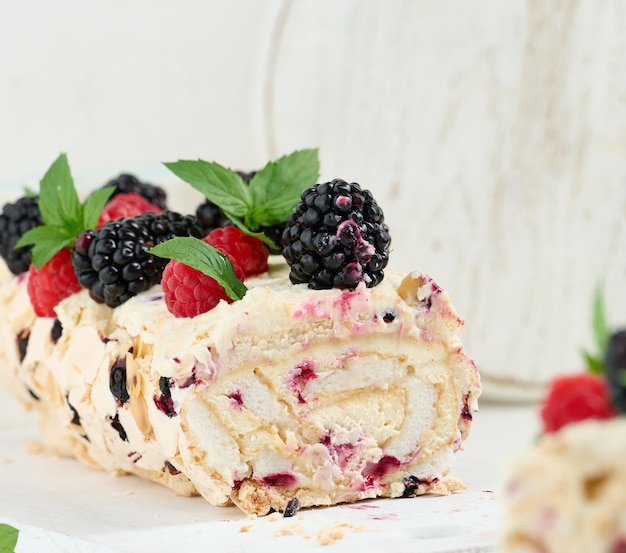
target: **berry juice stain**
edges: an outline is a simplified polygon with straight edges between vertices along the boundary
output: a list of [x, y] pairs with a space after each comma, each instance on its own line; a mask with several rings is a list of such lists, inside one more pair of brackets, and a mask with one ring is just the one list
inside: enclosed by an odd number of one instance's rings
[[469, 406], [469, 394], [465, 394], [463, 403], [463, 407], [461, 413], [461, 418], [464, 420], [469, 422], [472, 421], [473, 417], [471, 410]]
[[267, 486], [272, 487], [276, 487], [291, 488], [295, 486], [297, 482], [297, 478], [293, 473], [287, 472], [279, 472], [266, 475], [260, 479], [261, 483]]
[[380, 479], [389, 473], [397, 470], [402, 464], [400, 460], [394, 456], [384, 455], [377, 463], [368, 463], [363, 471], [363, 475], [368, 482], [370, 482], [376, 479]]
[[315, 371], [316, 363], [312, 360], [308, 359], [304, 359], [296, 366], [290, 377], [289, 386], [293, 394], [298, 397], [298, 402], [302, 404], [307, 403], [303, 395], [303, 390], [308, 383], [313, 380], [319, 378]]
[[159, 386], [161, 393], [160, 395], [154, 395], [153, 400], [158, 410], [164, 413], [167, 417], [171, 418], [177, 415], [175, 408], [174, 402], [171, 396], [171, 392], [170, 387], [171, 383], [171, 379], [162, 376], [159, 380]]
[[345, 470], [350, 462], [354, 458], [356, 454], [354, 445], [350, 443], [333, 443], [330, 433], [329, 433], [324, 436], [320, 442], [327, 448], [330, 456], [334, 464]]
[[235, 390], [226, 396], [231, 400], [232, 407], [233, 406], [236, 410], [240, 411], [243, 404], [243, 399], [242, 395], [241, 390]]

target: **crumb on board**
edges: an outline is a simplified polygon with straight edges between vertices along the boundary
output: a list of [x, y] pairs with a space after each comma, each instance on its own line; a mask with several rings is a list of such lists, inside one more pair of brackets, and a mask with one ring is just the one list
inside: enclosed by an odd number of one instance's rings
[[240, 527], [239, 530], [240, 533], [244, 533], [248, 532], [252, 529], [253, 525], [251, 524], [247, 524]]
[[344, 538], [349, 528], [352, 528], [352, 525], [347, 523], [337, 523], [332, 526], [321, 528], [317, 535], [317, 540], [319, 544], [323, 546], [330, 545], [334, 543], [339, 540]]
[[27, 453], [32, 454], [41, 454], [45, 452], [45, 447], [39, 442], [34, 440], [30, 440], [26, 442], [25, 447]]
[[297, 522], [298, 523], [288, 524], [283, 526], [275, 531], [273, 535], [276, 537], [287, 536], [294, 535], [302, 537], [305, 539], [310, 539], [311, 536], [306, 533], [302, 527], [301, 523]]
[[[317, 531], [315, 537], [319, 545], [323, 546], [330, 545], [344, 538], [349, 530], [361, 532], [365, 531], [365, 525], [355, 525], [345, 522], [337, 522], [332, 525], [323, 527]], [[274, 537], [289, 536], [298, 536], [304, 539], [310, 539], [313, 537], [305, 530], [300, 522], [296, 522], [282, 526], [273, 533]]]
[[13, 458], [9, 457], [4, 457], [1, 462], [4, 464], [9, 464], [13, 463]]

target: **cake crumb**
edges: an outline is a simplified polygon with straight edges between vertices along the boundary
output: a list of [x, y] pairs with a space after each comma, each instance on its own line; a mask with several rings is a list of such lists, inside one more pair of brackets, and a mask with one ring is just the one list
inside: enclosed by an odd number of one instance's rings
[[281, 517], [280, 513], [275, 512], [275, 513], [270, 514], [267, 518], [267, 520], [272, 521], [276, 521], [283, 517]]
[[334, 543], [339, 540], [344, 538], [348, 529], [353, 527], [348, 523], [336, 523], [335, 525], [328, 527], [323, 528], [318, 532], [317, 536], [317, 540], [319, 544], [323, 546], [330, 545]]
[[9, 464], [13, 463], [13, 458], [9, 457], [5, 457], [2, 459], [2, 463], [5, 464]]
[[276, 537], [296, 535], [304, 538], [305, 539], [310, 539], [310, 536], [304, 530], [301, 524], [299, 523], [290, 524], [283, 526], [275, 531], [273, 535]]
[[244, 533], [248, 532], [252, 529], [253, 525], [251, 524], [247, 524], [240, 527], [239, 530], [240, 533]]
[[44, 447], [41, 443], [34, 440], [29, 440], [25, 445], [26, 452], [30, 454], [41, 454], [45, 452], [45, 448]]

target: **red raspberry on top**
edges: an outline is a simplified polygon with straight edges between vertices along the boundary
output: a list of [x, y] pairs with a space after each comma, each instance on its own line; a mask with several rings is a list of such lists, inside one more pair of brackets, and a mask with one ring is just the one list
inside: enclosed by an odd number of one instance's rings
[[100, 228], [105, 222], [125, 217], [132, 217], [148, 211], [156, 213], [161, 213], [162, 211], [159, 207], [149, 202], [143, 197], [137, 193], [121, 193], [114, 196], [106, 205], [101, 213], [95, 228]]
[[[166, 265], [161, 282], [164, 293], [165, 302], [169, 311], [177, 317], [192, 317], [213, 309], [222, 299], [230, 303], [234, 302], [227, 295], [223, 287], [214, 279], [178, 261], [172, 259]], [[244, 272], [237, 264], [233, 263], [235, 274], [239, 280], [244, 280]]]
[[81, 287], [75, 275], [71, 260], [71, 253], [69, 249], [62, 249], [38, 270], [31, 264], [29, 271], [29, 277], [27, 288], [31, 303], [37, 315], [41, 317], [56, 317], [54, 307], [63, 299], [81, 290]]
[[239, 265], [247, 277], [268, 271], [268, 261], [269, 251], [259, 239], [251, 235], [245, 233], [235, 226], [229, 226], [215, 229], [208, 234], [204, 239], [205, 242], [219, 250], [230, 258], [233, 263]]
[[604, 378], [588, 373], [563, 376], [556, 378], [552, 381], [540, 412], [545, 433], [555, 432], [567, 424], [588, 419], [607, 419], [615, 417], [616, 413], [610, 403], [608, 385]]

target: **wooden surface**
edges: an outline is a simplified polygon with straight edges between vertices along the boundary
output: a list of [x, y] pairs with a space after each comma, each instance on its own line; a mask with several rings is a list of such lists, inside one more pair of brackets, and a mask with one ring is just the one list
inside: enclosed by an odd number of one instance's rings
[[591, 346], [590, 319], [593, 288], [603, 282], [612, 324], [626, 324], [626, 7], [622, 1], [481, 1], [289, 0], [214, 2], [139, 1], [87, 3], [77, 0], [27, 0], [0, 6], [0, 181], [9, 195], [22, 182], [41, 176], [59, 151], [66, 151], [74, 168], [88, 180], [96, 174], [131, 168], [150, 173], [164, 160], [201, 157], [248, 170], [296, 148], [320, 146], [323, 178], [343, 177], [373, 190], [385, 211], [393, 236], [392, 264], [404, 270], [419, 269], [431, 274], [449, 293], [467, 325], [463, 340], [482, 371], [488, 390], [495, 377], [542, 384], [554, 373], [580, 369], [579, 348]]

